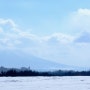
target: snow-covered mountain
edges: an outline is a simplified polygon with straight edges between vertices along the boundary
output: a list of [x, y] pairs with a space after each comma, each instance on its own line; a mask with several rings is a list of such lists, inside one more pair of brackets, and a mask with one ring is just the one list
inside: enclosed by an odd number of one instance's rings
[[73, 69], [75, 70], [76, 68], [76, 70], [81, 69], [81, 68], [70, 66], [58, 63], [47, 60], [41, 59], [43, 58], [36, 57], [32, 55], [24, 53], [20, 51], [15, 51], [9, 50], [5, 51], [7, 50], [3, 51], [5, 50], [1, 51], [0, 52], [0, 66], [11, 67], [29, 67], [29, 65], [31, 69], [38, 70], [51, 70], [66, 69], [70, 69], [68, 70]]

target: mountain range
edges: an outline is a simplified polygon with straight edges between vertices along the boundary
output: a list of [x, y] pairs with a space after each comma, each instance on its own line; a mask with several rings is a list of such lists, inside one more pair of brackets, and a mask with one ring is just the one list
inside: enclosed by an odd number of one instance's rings
[[25, 67], [29, 67], [29, 65], [31, 69], [34, 70], [38, 70], [42, 71], [40, 70], [44, 71], [43, 70], [47, 71], [52, 70], [57, 70], [61, 69], [64, 70], [62, 69], [69, 70], [83, 70], [84, 68], [73, 66], [66, 65], [58, 63], [48, 60], [43, 59], [32, 55], [31, 54], [27, 54], [23, 52], [19, 51], [8, 50], [6, 51], [7, 50], [3, 50], [1, 51], [0, 52], [0, 66], [9, 67], [7, 68], [15, 67], [13, 68]]

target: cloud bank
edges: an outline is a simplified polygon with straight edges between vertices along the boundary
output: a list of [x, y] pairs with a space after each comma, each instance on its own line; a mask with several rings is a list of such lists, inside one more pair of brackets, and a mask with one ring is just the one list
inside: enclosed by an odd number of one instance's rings
[[71, 30], [71, 32], [76, 32], [76, 33], [72, 35], [73, 34], [66, 34], [58, 32], [59, 33], [54, 33], [50, 35], [41, 37], [37, 35], [33, 34], [28, 30], [24, 30], [20, 29], [18, 25], [11, 19], [5, 19], [1, 18], [0, 21], [0, 50], [3, 49], [18, 49], [23, 51], [27, 53], [33, 54], [39, 57], [46, 58], [44, 59], [52, 60], [58, 62], [70, 64], [80, 65], [78, 64], [82, 62], [82, 65], [86, 65], [89, 66], [88, 62], [90, 62], [90, 54], [89, 56], [90, 50], [90, 10], [88, 9], [79, 9], [76, 11], [71, 13], [67, 20], [66, 19], [66, 24], [64, 25], [68, 31]]

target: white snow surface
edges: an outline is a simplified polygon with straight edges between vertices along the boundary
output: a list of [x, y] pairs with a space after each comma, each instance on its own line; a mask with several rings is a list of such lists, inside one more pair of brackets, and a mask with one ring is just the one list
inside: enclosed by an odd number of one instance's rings
[[0, 77], [0, 90], [90, 90], [90, 77], [88, 76], [74, 76], [70, 77], [69, 76], [65, 77]]

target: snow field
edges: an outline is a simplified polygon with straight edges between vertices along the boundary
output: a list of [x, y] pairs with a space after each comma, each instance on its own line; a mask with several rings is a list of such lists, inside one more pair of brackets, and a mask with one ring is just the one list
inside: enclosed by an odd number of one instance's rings
[[68, 77], [0, 77], [0, 90], [90, 90], [90, 77], [88, 76], [79, 76], [75, 77], [77, 76], [70, 77], [66, 76]]

